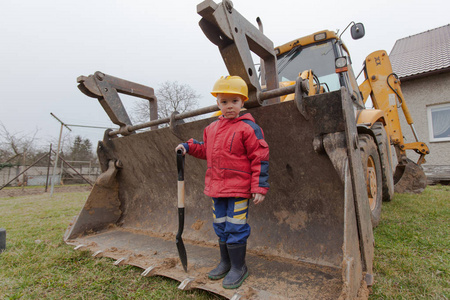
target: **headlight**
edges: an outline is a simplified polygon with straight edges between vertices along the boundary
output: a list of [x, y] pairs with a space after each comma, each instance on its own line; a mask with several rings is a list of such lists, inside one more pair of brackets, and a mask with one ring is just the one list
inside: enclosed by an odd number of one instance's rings
[[338, 69], [343, 68], [347, 66], [347, 61], [346, 57], [340, 57], [335, 60], [335, 67]]
[[317, 41], [323, 40], [326, 39], [326, 32], [321, 33], [317, 34], [314, 36], [314, 40]]

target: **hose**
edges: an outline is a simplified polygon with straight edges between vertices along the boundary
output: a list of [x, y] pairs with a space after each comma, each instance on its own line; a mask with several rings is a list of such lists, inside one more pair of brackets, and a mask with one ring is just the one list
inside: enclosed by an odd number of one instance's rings
[[389, 80], [390, 76], [394, 76], [396, 80], [400, 80], [399, 79], [397, 75], [398, 74], [392, 73], [388, 75], [387, 79], [387, 83], [389, 87], [397, 96], [399, 100], [399, 106], [397, 106], [398, 108], [402, 105], [403, 101], [403, 100], [395, 89], [390, 85]]

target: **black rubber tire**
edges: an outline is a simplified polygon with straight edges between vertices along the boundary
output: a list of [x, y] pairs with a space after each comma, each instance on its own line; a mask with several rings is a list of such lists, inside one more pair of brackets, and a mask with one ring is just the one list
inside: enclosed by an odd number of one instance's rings
[[380, 160], [382, 168], [382, 201], [391, 201], [394, 194], [394, 178], [392, 164], [392, 159], [390, 155], [390, 142], [386, 132], [384, 126], [381, 122], [376, 122], [372, 127], [372, 131], [374, 132], [379, 152]]
[[373, 138], [367, 134], [359, 134], [359, 144], [364, 173], [366, 181], [367, 189], [369, 200], [369, 206], [371, 210], [371, 215], [372, 227], [375, 228], [379, 224], [381, 216], [382, 196], [382, 170], [378, 150]]

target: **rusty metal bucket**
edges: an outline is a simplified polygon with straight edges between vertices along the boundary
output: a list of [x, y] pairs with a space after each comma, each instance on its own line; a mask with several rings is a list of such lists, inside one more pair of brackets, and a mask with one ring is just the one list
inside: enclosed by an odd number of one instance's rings
[[[184, 271], [179, 260], [175, 240], [177, 229], [177, 171], [174, 148], [179, 143], [192, 137], [201, 140], [204, 128], [216, 118], [211, 118], [179, 125], [174, 128], [164, 128], [117, 138], [106, 137], [97, 150], [105, 171], [94, 186], [84, 207], [66, 232], [65, 239], [67, 243], [116, 260], [115, 264], [128, 264], [143, 268], [143, 276], [160, 275], [180, 281], [180, 289], [200, 288], [227, 297], [265, 299], [283, 298], [300, 299], [350, 299], [356, 296], [370, 279], [365, 273], [371, 274], [373, 253], [373, 237], [371, 237], [370, 212], [366, 215], [358, 213], [360, 197], [352, 170], [350, 153], [347, 146], [351, 120], [346, 120], [341, 91], [303, 99], [309, 121], [300, 113], [294, 101], [259, 107], [248, 110], [263, 129], [270, 148], [270, 190], [263, 204], [250, 207], [249, 220], [252, 230], [248, 243], [247, 264], [251, 275], [238, 290], [222, 289], [221, 282], [208, 279], [207, 274], [219, 261], [217, 239], [212, 228], [211, 199], [203, 194], [206, 162], [187, 156], [185, 169], [186, 201], [185, 229], [183, 236], [189, 260], [188, 273]], [[349, 103], [347, 114], [351, 116], [353, 112]], [[358, 151], [353, 162], [360, 161]], [[366, 188], [362, 183], [362, 195]], [[370, 230], [366, 237], [365, 230]]]

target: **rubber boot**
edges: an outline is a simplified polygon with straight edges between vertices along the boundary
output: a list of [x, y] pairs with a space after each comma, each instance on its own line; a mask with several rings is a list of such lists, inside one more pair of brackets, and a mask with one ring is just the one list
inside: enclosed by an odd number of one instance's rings
[[216, 280], [220, 279], [226, 276], [229, 271], [231, 267], [230, 259], [229, 256], [226, 243], [224, 242], [219, 241], [220, 254], [221, 258], [220, 262], [216, 268], [212, 270], [208, 273], [208, 277], [211, 279]]
[[248, 270], [245, 262], [246, 248], [246, 244], [228, 244], [227, 247], [230, 258], [231, 264], [231, 268], [226, 276], [223, 281], [223, 287], [227, 289], [235, 289], [241, 286], [244, 281], [248, 276]]

